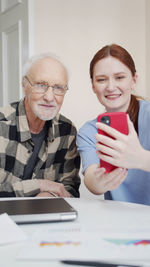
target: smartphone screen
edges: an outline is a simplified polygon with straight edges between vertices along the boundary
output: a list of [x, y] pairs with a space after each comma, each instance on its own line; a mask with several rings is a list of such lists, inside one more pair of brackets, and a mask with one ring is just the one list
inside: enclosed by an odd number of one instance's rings
[[[104, 123], [115, 129], [124, 134], [128, 135], [128, 131], [127, 114], [124, 112], [113, 112], [111, 113], [105, 113], [101, 114], [97, 117], [97, 121], [103, 123]], [[106, 172], [110, 172], [116, 168], [118, 167], [111, 165], [111, 164], [106, 162], [102, 160], [100, 160], [100, 167], [104, 167], [106, 170]], [[99, 129], [98, 128], [98, 133], [106, 136], [110, 136], [108, 134], [103, 131]], [[111, 135], [110, 137], [112, 138]]]

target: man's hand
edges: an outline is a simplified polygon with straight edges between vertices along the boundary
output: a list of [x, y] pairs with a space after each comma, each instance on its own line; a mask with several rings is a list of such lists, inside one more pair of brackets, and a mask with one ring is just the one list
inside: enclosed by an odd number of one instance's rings
[[50, 194], [54, 197], [53, 193], [59, 197], [70, 197], [70, 195], [65, 189], [63, 184], [52, 181], [51, 181], [44, 179], [39, 179], [38, 182], [39, 180], [40, 188], [40, 193], [38, 195], [45, 192], [45, 193]]
[[45, 198], [50, 197], [50, 198], [53, 197], [57, 197], [57, 196], [48, 192], [42, 192], [38, 194], [37, 193], [36, 197], [47, 197]]

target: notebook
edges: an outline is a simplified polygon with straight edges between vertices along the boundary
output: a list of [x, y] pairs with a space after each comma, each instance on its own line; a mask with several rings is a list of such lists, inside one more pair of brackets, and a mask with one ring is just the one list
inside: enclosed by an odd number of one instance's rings
[[0, 214], [5, 213], [6, 213], [11, 216], [11, 217], [15, 222], [19, 224], [26, 223], [36, 223], [47, 222], [62, 221], [66, 221], [75, 220], [77, 217], [77, 212], [65, 199], [61, 198], [24, 198], [16, 199], [12, 198], [14, 199], [0, 200]]

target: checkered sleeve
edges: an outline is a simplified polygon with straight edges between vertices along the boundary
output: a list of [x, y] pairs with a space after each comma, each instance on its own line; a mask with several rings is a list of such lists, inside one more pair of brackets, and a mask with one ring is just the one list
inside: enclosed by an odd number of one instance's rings
[[[70, 194], [73, 197], [79, 197], [79, 193], [80, 179], [79, 175], [80, 163], [80, 158], [79, 154], [77, 150], [76, 140], [77, 132], [75, 127], [73, 123], [67, 118], [60, 114], [55, 118], [54, 125], [54, 139], [52, 142], [48, 142], [48, 156], [49, 154], [50, 163], [47, 159], [46, 166], [44, 164], [45, 178], [63, 184], [65, 188]], [[39, 172], [38, 175], [39, 178]]]
[[[8, 106], [0, 108], [0, 165], [0, 197], [12, 197], [33, 196], [40, 192], [38, 181], [34, 179], [26, 181], [22, 181], [20, 178], [20, 172], [23, 172], [24, 166], [26, 163], [24, 159], [24, 155], [26, 154], [27, 149], [18, 142], [20, 136], [20, 132], [18, 130], [16, 123], [16, 114], [18, 110], [19, 101]], [[23, 103], [21, 101], [21, 106]], [[23, 121], [23, 122], [25, 126], [25, 122]], [[21, 117], [24, 119], [24, 116]]]
[[79, 190], [80, 180], [79, 176], [80, 158], [76, 145], [76, 129], [70, 120], [58, 114], [51, 124], [48, 121], [48, 135], [46, 141], [44, 140], [41, 146], [32, 175], [31, 179], [23, 179], [25, 166], [30, 162], [30, 158], [33, 152], [33, 146], [24, 107], [24, 101], [13, 103], [6, 108], [0, 108], [0, 186], [0, 197], [22, 197], [35, 196], [40, 192], [40, 188], [38, 179], [47, 179], [56, 182], [63, 183], [66, 189], [72, 197], [79, 197]]
[[37, 179], [23, 181], [16, 177], [11, 173], [6, 172], [4, 169], [0, 169], [0, 197], [23, 197], [34, 196], [40, 192], [40, 189], [39, 184]]
[[72, 197], [79, 197], [79, 193], [80, 179], [79, 175], [80, 161], [80, 157], [78, 152], [77, 151], [76, 140], [76, 136], [75, 129], [73, 129], [74, 133], [73, 135], [69, 137], [68, 144], [68, 149], [65, 155], [64, 159], [63, 172], [62, 176], [60, 180], [64, 185], [66, 190], [69, 192]]

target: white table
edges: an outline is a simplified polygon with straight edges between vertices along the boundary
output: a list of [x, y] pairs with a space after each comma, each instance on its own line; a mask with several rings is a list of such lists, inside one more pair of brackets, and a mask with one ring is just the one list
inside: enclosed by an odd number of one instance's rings
[[[67, 201], [78, 210], [78, 217], [77, 222], [81, 223], [84, 228], [84, 224], [85, 225], [90, 227], [91, 225], [100, 229], [101, 229], [101, 236], [111, 236], [111, 234], [119, 228], [120, 229], [125, 227], [131, 231], [138, 225], [143, 229], [149, 225], [150, 227], [150, 207], [141, 205], [110, 201], [100, 200], [75, 199], [74, 199], [68, 199]], [[16, 256], [18, 252], [22, 245], [22, 243], [16, 243], [18, 244], [6, 245], [0, 247], [0, 267], [36, 267], [46, 267], [50, 266], [54, 267], [67, 266], [69, 267], [69, 265], [65, 265], [59, 262], [43, 261], [17, 261]], [[43, 227], [49, 227], [49, 224], [40, 224], [22, 225], [20, 226], [27, 235], [31, 235], [34, 231]], [[145, 265], [150, 266], [150, 262], [144, 262]]]

